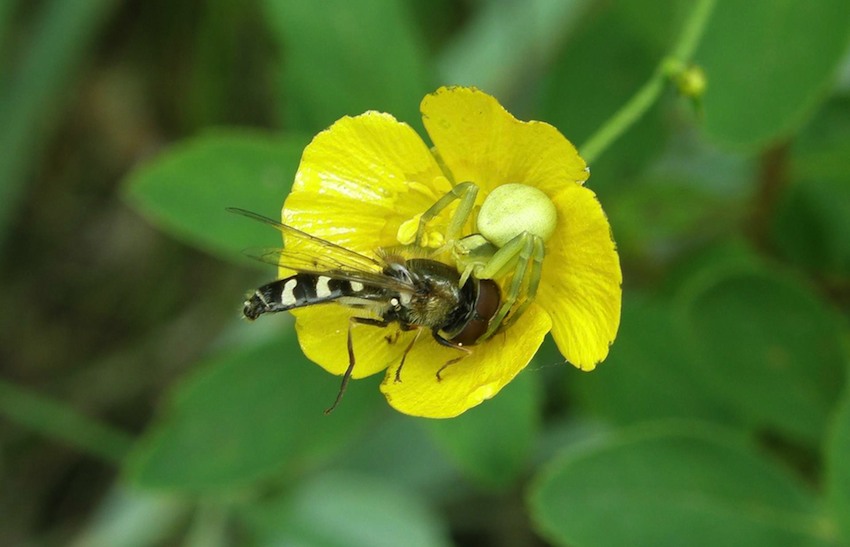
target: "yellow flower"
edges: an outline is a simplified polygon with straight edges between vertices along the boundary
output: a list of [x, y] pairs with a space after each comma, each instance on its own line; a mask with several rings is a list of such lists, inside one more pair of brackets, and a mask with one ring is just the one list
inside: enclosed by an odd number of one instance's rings
[[[356, 364], [351, 377], [360, 378], [388, 369], [381, 389], [393, 407], [407, 414], [438, 418], [455, 416], [495, 395], [527, 365], [549, 331], [567, 361], [586, 371], [605, 358], [619, 326], [622, 280], [619, 262], [606, 217], [593, 192], [582, 186], [589, 172], [572, 144], [551, 125], [538, 121], [519, 122], [492, 97], [474, 88], [447, 87], [425, 97], [421, 104], [423, 121], [434, 147], [430, 149], [412, 128], [386, 113], [370, 112], [354, 117], [344, 117], [316, 136], [305, 150], [293, 187], [282, 209], [283, 223], [369, 256], [378, 248], [400, 246], [421, 215], [452, 189], [453, 184], [470, 181], [478, 186], [478, 206], [497, 188], [514, 182], [541, 190], [550, 199], [558, 218], [547, 242], [537, 298], [513, 324], [471, 348], [473, 353], [446, 369], [439, 382], [435, 374], [446, 362], [459, 356], [457, 350], [439, 345], [428, 336], [421, 336], [407, 357], [399, 383], [394, 376], [403, 352], [416, 333], [361, 325], [352, 330]], [[328, 371], [341, 376], [348, 366], [346, 338], [351, 310], [343, 306], [325, 305], [294, 310], [299, 341], [306, 355]], [[446, 225], [457, 204], [439, 214], [425, 240], [434, 247], [442, 244], [439, 227]], [[474, 219], [464, 225], [464, 236], [474, 231]]]

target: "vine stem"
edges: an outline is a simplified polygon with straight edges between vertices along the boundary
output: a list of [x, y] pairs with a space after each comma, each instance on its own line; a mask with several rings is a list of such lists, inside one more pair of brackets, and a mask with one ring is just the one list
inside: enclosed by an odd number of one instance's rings
[[689, 63], [703, 34], [708, 21], [715, 6], [717, 0], [698, 0], [686, 21], [679, 39], [655, 70], [650, 78], [622, 108], [618, 111], [580, 147], [580, 154], [589, 164], [596, 160], [607, 148], [640, 118], [660, 96], [667, 79], [674, 75]]

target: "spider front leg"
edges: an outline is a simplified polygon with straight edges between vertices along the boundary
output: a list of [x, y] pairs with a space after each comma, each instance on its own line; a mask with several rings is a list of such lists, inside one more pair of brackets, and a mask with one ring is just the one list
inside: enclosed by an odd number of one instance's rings
[[[493, 335], [500, 326], [509, 312], [523, 296], [524, 301], [509, 320], [512, 324], [527, 307], [536, 294], [542, 268], [543, 250], [543, 242], [541, 238], [528, 232], [523, 232], [515, 237], [493, 254], [491, 258], [481, 267], [475, 269], [475, 276], [481, 279], [492, 279], [506, 274], [513, 269], [511, 280], [501, 306], [490, 322], [488, 329], [481, 339], [486, 339]], [[524, 282], [531, 263], [531, 271], [528, 277], [528, 284]]]
[[443, 196], [421, 215], [414, 244], [418, 247], [424, 247], [426, 225], [456, 200], [461, 200], [452, 217], [445, 234], [445, 239], [450, 242], [458, 239], [460, 232], [472, 213], [478, 192], [478, 188], [473, 182], [463, 182], [453, 187], [451, 191]]
[[512, 315], [506, 320], [505, 327], [509, 326], [515, 322], [535, 299], [541, 278], [543, 262], [545, 255], [544, 241], [540, 238], [533, 235], [533, 252], [529, 278], [526, 287], [526, 292], [524, 300]]

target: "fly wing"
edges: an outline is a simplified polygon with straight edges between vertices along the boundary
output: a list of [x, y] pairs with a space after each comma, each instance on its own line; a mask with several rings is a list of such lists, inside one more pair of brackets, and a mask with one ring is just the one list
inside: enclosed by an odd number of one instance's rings
[[237, 208], [227, 208], [229, 212], [236, 213], [272, 226], [283, 234], [284, 248], [248, 250], [246, 254], [262, 262], [289, 269], [297, 272], [331, 276], [369, 284], [375, 286], [391, 288], [401, 292], [409, 292], [416, 289], [412, 285], [401, 280], [384, 274], [385, 263], [379, 261], [328, 241], [308, 234], [302, 231], [253, 212]]

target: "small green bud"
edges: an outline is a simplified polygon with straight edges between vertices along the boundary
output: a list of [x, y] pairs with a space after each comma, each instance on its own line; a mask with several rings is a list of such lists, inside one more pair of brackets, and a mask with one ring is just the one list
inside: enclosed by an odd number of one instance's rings
[[683, 96], [695, 99], [700, 99], [705, 92], [707, 85], [707, 79], [703, 70], [698, 66], [691, 66], [677, 74], [675, 80], [679, 91]]

